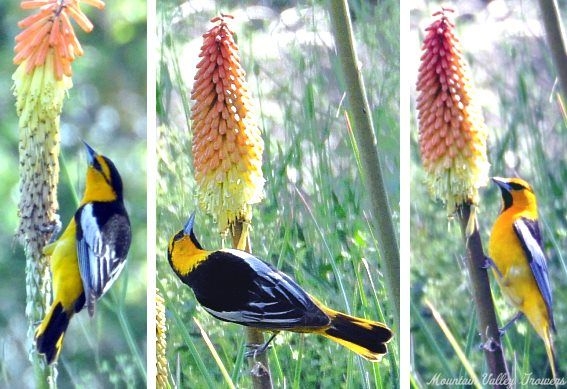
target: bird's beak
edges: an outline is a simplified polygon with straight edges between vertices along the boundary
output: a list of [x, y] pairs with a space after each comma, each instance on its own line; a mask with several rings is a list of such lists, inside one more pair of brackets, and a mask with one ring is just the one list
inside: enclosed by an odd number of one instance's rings
[[92, 165], [97, 155], [96, 151], [89, 145], [84, 141], [83, 142], [83, 143], [87, 152], [87, 158], [89, 165]]
[[497, 184], [500, 188], [504, 190], [509, 191], [511, 190], [511, 188], [509, 184], [505, 178], [497, 177], [492, 177], [492, 181]]
[[192, 233], [193, 229], [194, 222], [195, 218], [195, 210], [190, 216], [184, 227], [183, 231], [185, 235], [189, 235]]

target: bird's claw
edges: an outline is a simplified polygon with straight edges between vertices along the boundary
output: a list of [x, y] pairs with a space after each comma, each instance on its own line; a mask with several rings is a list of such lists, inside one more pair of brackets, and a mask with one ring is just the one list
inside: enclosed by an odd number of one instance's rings
[[484, 262], [481, 268], [486, 269], [493, 268], [497, 274], [498, 274], [499, 278], [503, 278], [503, 276], [502, 274], [491, 257], [485, 256], [484, 258]]
[[273, 347], [269, 344], [263, 343], [265, 344], [246, 344], [245, 348], [249, 349], [245, 352], [244, 356], [247, 358], [256, 358], [256, 356], [265, 353], [267, 349]]
[[489, 330], [490, 329], [486, 328], [485, 335], [486, 341], [482, 343], [479, 344], [478, 349], [483, 351], [485, 350], [490, 352], [494, 352], [501, 347], [500, 339], [503, 335], [505, 330], [506, 330], [507, 326], [505, 326], [501, 329], [498, 329], [498, 339], [494, 339], [494, 337], [489, 334]]
[[478, 347], [479, 349], [480, 350], [492, 352], [496, 351], [497, 349], [501, 347], [500, 342], [492, 338], [488, 338], [486, 342], [482, 343], [480, 343]]
[[249, 358], [251, 357], [256, 358], [257, 355], [262, 354], [269, 348], [271, 347], [271, 343], [274, 339], [278, 333], [278, 331], [275, 331], [271, 336], [265, 343], [261, 344], [247, 344], [246, 347], [247, 348], [251, 350], [245, 352], [245, 357]]
[[48, 243], [53, 243], [56, 239], [62, 229], [62, 225], [58, 214], [56, 214], [53, 220], [38, 226], [38, 230], [42, 233], [50, 236]]

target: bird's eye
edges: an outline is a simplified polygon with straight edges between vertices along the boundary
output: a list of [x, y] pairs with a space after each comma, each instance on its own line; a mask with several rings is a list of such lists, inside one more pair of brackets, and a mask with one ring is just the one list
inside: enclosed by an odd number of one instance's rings
[[176, 241], [177, 241], [183, 238], [185, 235], [183, 231], [184, 230], [181, 230], [175, 235], [173, 240]]
[[102, 173], [102, 167], [99, 161], [95, 158], [92, 165], [94, 169], [98, 170], [96, 171], [101, 171]]

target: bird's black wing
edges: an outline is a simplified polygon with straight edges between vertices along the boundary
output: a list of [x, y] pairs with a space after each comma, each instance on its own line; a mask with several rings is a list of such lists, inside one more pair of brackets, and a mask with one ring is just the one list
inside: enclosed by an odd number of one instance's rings
[[219, 319], [244, 325], [275, 330], [279, 329], [321, 327], [329, 325], [330, 319], [295, 281], [270, 265], [245, 252], [237, 250], [220, 250], [212, 253], [189, 274], [185, 277], [185, 281], [193, 290], [199, 303], [211, 314]]
[[124, 265], [131, 240], [131, 233], [130, 222], [122, 204], [117, 202], [92, 202], [84, 205], [76, 212], [75, 219], [77, 226], [77, 251], [79, 262], [79, 268], [84, 289], [86, 302], [90, 316], [94, 313], [95, 301], [104, 294], [119, 275]]
[[514, 229], [526, 255], [533, 275], [545, 303], [552, 327], [555, 330], [552, 308], [552, 297], [548, 274], [547, 262], [543, 250], [540, 229], [537, 220], [533, 220], [525, 218], [520, 218], [514, 222]]

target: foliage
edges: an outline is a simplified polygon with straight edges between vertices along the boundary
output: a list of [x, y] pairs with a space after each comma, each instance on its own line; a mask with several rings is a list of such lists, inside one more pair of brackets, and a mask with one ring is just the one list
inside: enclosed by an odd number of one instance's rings
[[[196, 56], [210, 18], [222, 11], [234, 15], [242, 61], [259, 114], [266, 146], [263, 167], [266, 184], [266, 200], [256, 207], [251, 235], [253, 252], [292, 276], [308, 291], [331, 307], [391, 323], [391, 316], [380, 302], [388, 297], [380, 278], [376, 240], [365, 216], [366, 204], [354, 151], [341, 109], [343, 87], [338, 62], [333, 49], [328, 17], [321, 2], [312, 2], [305, 7], [274, 3], [271, 8], [242, 5], [238, 10], [227, 6], [197, 10], [186, 4], [177, 8], [175, 2], [158, 3], [158, 38], [160, 42], [157, 87], [158, 142], [157, 284], [164, 294], [168, 324], [168, 358], [175, 381], [182, 386], [217, 386], [225, 382], [194, 321], [198, 321], [204, 328], [235, 384], [240, 387], [249, 387], [248, 369], [243, 362], [244, 339], [242, 327], [217, 321], [198, 306], [190, 289], [178, 281], [166, 261], [167, 240], [180, 229], [196, 205], [188, 117], [191, 104], [187, 97], [198, 60]], [[398, 35], [397, 2], [388, 1], [379, 7], [363, 2], [351, 4], [360, 58], [374, 118], [388, 192], [396, 216], [399, 212]], [[364, 361], [342, 347], [318, 336], [280, 333], [269, 352], [274, 386], [311, 387], [376, 387], [397, 385], [397, 352], [394, 341], [390, 346], [391, 353], [378, 365]], [[223, 244], [211, 220], [198, 212], [196, 232], [205, 248], [220, 248]], [[378, 26], [373, 20], [385, 20]]]
[[[467, 9], [467, 4], [454, 1], [460, 35], [489, 130], [489, 156], [492, 176], [521, 176], [533, 185], [537, 194], [554, 300], [554, 310], [557, 329], [567, 320], [566, 288], [567, 280], [566, 262], [561, 252], [565, 246], [567, 198], [563, 189], [567, 178], [567, 168], [565, 159], [566, 127], [558, 106], [554, 83], [555, 73], [539, 21], [538, 9], [534, 6], [509, 7], [504, 17], [494, 14], [496, 9]], [[437, 372], [444, 377], [468, 377], [448, 342], [424, 304], [425, 299], [429, 300], [447, 322], [479, 376], [486, 372], [482, 354], [478, 349], [480, 338], [477, 333], [476, 314], [470, 301], [471, 294], [464, 266], [464, 250], [461, 241], [458, 225], [447, 220], [442, 205], [432, 203], [428, 196], [418, 154], [415, 114], [412, 119], [411, 208], [411, 238], [412, 246], [411, 269], [412, 343], [413, 379], [415, 384], [424, 386]], [[521, 320], [508, 331], [503, 339], [504, 349], [512, 376], [521, 379], [532, 371], [534, 377], [550, 377], [543, 343], [525, 320]], [[499, 211], [500, 192], [490, 185], [481, 192], [479, 220], [482, 237], [486, 245], [491, 226]], [[412, 10], [416, 22], [412, 26], [412, 46], [417, 47], [423, 39], [423, 29], [431, 20], [430, 15], [440, 8], [440, 3], [432, 2], [428, 6]], [[502, 297], [496, 283], [491, 284], [501, 326], [515, 313]], [[559, 334], [554, 338], [558, 356], [565, 355], [567, 344]], [[559, 357], [563, 375], [567, 370], [567, 364]], [[413, 53], [416, 59], [420, 52]]]
[[[126, 387], [140, 386], [145, 380], [145, 346], [146, 310], [146, 182], [145, 178], [146, 134], [146, 2], [139, 0], [128, 0], [118, 3], [108, 1], [104, 11], [85, 9], [96, 27], [92, 33], [78, 36], [86, 54], [74, 63], [74, 84], [65, 103], [61, 120], [62, 154], [62, 174], [59, 189], [60, 217], [65, 226], [75, 209], [76, 197], [81, 197], [86, 166], [81, 139], [89, 142], [97, 151], [110, 157], [118, 167], [124, 181], [126, 202], [133, 228], [133, 242], [127, 267], [110, 292], [98, 303], [95, 317], [91, 321], [86, 312], [81, 312], [71, 321], [59, 363], [59, 383], [63, 388], [72, 385], [87, 385], [92, 388], [113, 386]], [[29, 341], [26, 337], [24, 256], [20, 248], [12, 240], [17, 224], [18, 174], [17, 122], [11, 88], [13, 38], [18, 32], [17, 23], [25, 14], [19, 7], [19, 2], [5, 2], [0, 5], [0, 86], [4, 94], [0, 102], [0, 169], [0, 197], [3, 202], [0, 212], [0, 243], [4, 249], [0, 252], [0, 271], [2, 278], [0, 285], [0, 386], [32, 387], [33, 374], [27, 356]]]

